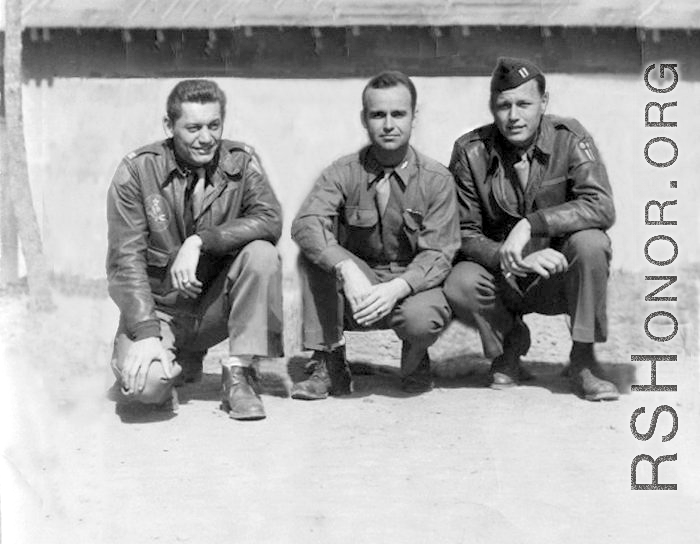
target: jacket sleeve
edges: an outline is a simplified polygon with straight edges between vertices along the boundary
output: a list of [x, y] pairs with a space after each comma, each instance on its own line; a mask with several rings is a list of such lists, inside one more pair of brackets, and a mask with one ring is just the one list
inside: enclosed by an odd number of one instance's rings
[[460, 253], [469, 260], [479, 263], [486, 268], [495, 269], [499, 268], [499, 250], [502, 244], [485, 235], [483, 231], [482, 206], [474, 175], [465, 147], [458, 141], [454, 146], [449, 167], [455, 179], [458, 206], [459, 210], [459, 224], [461, 239]]
[[332, 167], [325, 171], [315, 183], [311, 191], [303, 203], [292, 225], [291, 233], [294, 240], [299, 246], [303, 254], [315, 265], [329, 272], [340, 262], [352, 257], [351, 253], [339, 244], [336, 233], [337, 219], [339, 211], [345, 202], [346, 196], [343, 188], [342, 177], [339, 169]]
[[147, 231], [147, 219], [139, 185], [136, 176], [125, 160], [119, 166], [115, 174], [108, 193], [107, 204], [108, 236], [107, 273], [109, 294], [118, 306], [130, 337], [135, 340], [160, 335], [159, 322], [155, 314], [155, 306], [148, 279], [146, 265]]
[[454, 257], [460, 245], [459, 224], [454, 183], [451, 175], [447, 174], [435, 177], [430, 188], [430, 200], [422, 226], [417, 225], [419, 231], [416, 249], [417, 253], [401, 277], [408, 283], [414, 293], [419, 292], [440, 285], [447, 276], [451, 268]]
[[615, 218], [615, 212], [611, 189], [606, 170], [592, 139], [587, 133], [582, 136], [573, 135], [568, 140], [568, 149], [559, 150], [555, 149], [554, 153], [563, 152], [569, 156], [567, 177], [571, 180], [571, 199], [555, 206], [545, 207], [528, 215], [527, 219], [532, 224], [532, 236], [556, 237], [589, 228], [607, 229], [613, 225]]
[[282, 225], [282, 213], [280, 205], [257, 156], [252, 151], [244, 165], [242, 187], [241, 212], [239, 216], [217, 226], [201, 229], [197, 233], [202, 240], [202, 251], [215, 255], [224, 255], [229, 254], [255, 240], [263, 240], [276, 244], [281, 235]]

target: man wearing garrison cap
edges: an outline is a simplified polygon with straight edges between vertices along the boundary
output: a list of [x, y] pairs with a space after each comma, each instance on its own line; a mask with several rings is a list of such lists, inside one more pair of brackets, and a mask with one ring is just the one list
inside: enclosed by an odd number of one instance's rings
[[492, 389], [506, 389], [533, 377], [522, 367], [520, 358], [530, 347], [530, 333], [522, 317], [531, 312], [568, 315], [573, 343], [567, 374], [575, 391], [588, 400], [614, 400], [620, 396], [614, 384], [604, 379], [593, 353], [593, 343], [607, 340], [606, 291], [611, 254], [610, 241], [605, 231], [614, 223], [615, 213], [608, 176], [591, 137], [578, 121], [544, 114], [548, 101], [544, 76], [535, 64], [523, 59], [500, 58], [491, 78], [490, 109], [495, 122], [465, 134], [455, 142], [450, 167], [456, 181], [460, 211], [461, 245], [459, 258], [445, 285], [445, 293], [456, 315], [479, 329], [485, 355], [492, 359]]

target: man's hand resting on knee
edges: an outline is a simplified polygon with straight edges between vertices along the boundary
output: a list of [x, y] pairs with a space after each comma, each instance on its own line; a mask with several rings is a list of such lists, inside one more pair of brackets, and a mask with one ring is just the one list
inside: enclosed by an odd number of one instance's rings
[[370, 293], [367, 295], [353, 315], [354, 320], [361, 326], [370, 326], [383, 318], [390, 313], [399, 301], [407, 296], [412, 290], [405, 280], [398, 277], [387, 282], [372, 286]]
[[546, 248], [532, 253], [526, 256], [523, 261], [524, 267], [533, 273], [535, 273], [544, 278], [548, 278], [552, 275], [566, 271], [568, 267], [568, 263], [566, 257], [558, 251], [551, 248]]
[[152, 363], [157, 362], [162, 365], [165, 376], [168, 378], [172, 378], [172, 363], [169, 358], [167, 352], [163, 347], [159, 338], [153, 337], [149, 337], [132, 343], [125, 358], [124, 365], [121, 371], [123, 388], [128, 394], [133, 395], [143, 392], [146, 382], [147, 373]]

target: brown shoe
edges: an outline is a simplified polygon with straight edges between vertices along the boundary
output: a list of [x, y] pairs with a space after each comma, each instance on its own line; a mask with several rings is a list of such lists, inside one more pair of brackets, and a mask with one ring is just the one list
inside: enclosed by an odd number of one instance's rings
[[568, 377], [573, 390], [589, 401], [617, 400], [619, 397], [619, 392], [614, 383], [605, 379], [600, 377], [604, 375], [603, 371], [594, 356], [592, 344], [584, 344], [575, 342], [570, 355], [571, 365], [565, 369], [565, 373]]
[[491, 367], [491, 376], [492, 380], [490, 386], [493, 389], [499, 390], [508, 389], [516, 386], [520, 384], [519, 375], [519, 370], [518, 359], [513, 359], [505, 354], [494, 358]]
[[253, 385], [255, 378], [254, 370], [248, 367], [234, 366], [224, 366], [222, 369], [223, 407], [229, 412], [229, 417], [239, 420], [257, 420], [266, 418], [263, 404]]
[[312, 371], [311, 376], [306, 380], [294, 384], [291, 391], [291, 398], [299, 400], [321, 400], [326, 398], [330, 395], [338, 396], [351, 394], [353, 390], [352, 378], [349, 367], [345, 358], [345, 347], [334, 350], [330, 353], [319, 351], [315, 351], [308, 366]]
[[520, 382], [533, 380], [534, 376], [526, 369], [522, 366], [522, 362], [520, 356], [526, 354], [530, 347], [531, 341], [529, 329], [520, 316], [518, 316], [512, 329], [504, 340], [504, 353], [496, 358], [492, 361], [491, 369], [492, 381], [490, 385], [491, 389], [501, 390], [508, 389], [519, 385]]
[[582, 396], [587, 400], [592, 401], [604, 401], [617, 400], [619, 397], [619, 392], [616, 386], [610, 381], [597, 377], [590, 368], [583, 368], [574, 374], [570, 380], [574, 389], [579, 391]]

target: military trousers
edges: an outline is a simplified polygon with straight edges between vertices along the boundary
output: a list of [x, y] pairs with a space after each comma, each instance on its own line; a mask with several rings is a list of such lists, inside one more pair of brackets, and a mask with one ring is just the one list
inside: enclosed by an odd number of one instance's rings
[[[179, 374], [181, 363], [201, 360], [208, 349], [228, 338], [229, 355], [241, 356], [279, 357], [283, 355], [283, 327], [281, 273], [281, 261], [277, 248], [268, 242], [258, 240], [249, 243], [229, 259], [195, 302], [183, 301], [180, 310], [156, 310], [160, 323], [161, 341], [174, 366], [174, 375]], [[149, 367], [146, 386], [142, 395], [132, 395], [131, 399], [146, 403], [159, 403], [167, 400], [174, 377], [166, 379], [161, 365], [156, 362]], [[133, 341], [129, 338], [122, 315], [115, 339], [111, 365], [117, 379], [121, 381], [121, 373], [127, 352]]]
[[604, 342], [607, 338], [606, 294], [611, 254], [610, 239], [601, 229], [588, 229], [573, 233], [553, 243], [552, 247], [563, 253], [569, 264], [567, 271], [554, 275], [547, 279], [539, 276], [529, 278], [516, 287], [507, 281], [501, 273], [495, 273], [474, 262], [465, 261], [456, 264], [445, 282], [445, 294], [457, 318], [477, 328], [480, 334], [484, 355], [492, 360], [503, 353], [504, 340], [520, 316], [529, 313], [552, 315], [565, 314], [569, 315], [571, 336], [574, 341], [587, 343]]
[[[352, 317], [352, 311], [343, 293], [341, 284], [334, 273], [323, 270], [301, 256], [300, 260], [303, 306], [303, 336], [304, 348], [312, 350], [329, 351], [344, 344], [344, 330], [355, 330], [392, 329], [402, 341], [401, 368], [404, 375], [410, 375], [427, 356], [427, 348], [434, 343], [451, 318], [451, 311], [441, 288], [432, 288], [408, 296], [398, 303], [390, 313], [379, 321], [368, 327], [359, 326]], [[353, 260], [373, 284], [383, 283], [400, 276], [406, 266], [392, 265], [372, 267], [360, 258], [353, 256]]]

